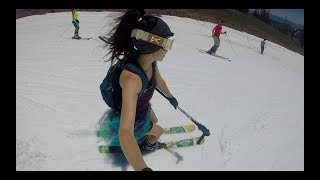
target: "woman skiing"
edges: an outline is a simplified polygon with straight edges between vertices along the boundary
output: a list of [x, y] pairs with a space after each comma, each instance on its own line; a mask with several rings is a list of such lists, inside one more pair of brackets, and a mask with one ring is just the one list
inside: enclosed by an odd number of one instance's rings
[[148, 88], [143, 92], [141, 92], [143, 84], [139, 75], [125, 69], [121, 73], [118, 81], [121, 91], [119, 95], [121, 100], [121, 105], [120, 109], [111, 109], [99, 124], [98, 132], [104, 137], [108, 145], [122, 150], [129, 163], [131, 164], [134, 170], [143, 171], [151, 170], [144, 161], [141, 151], [152, 151], [158, 148], [159, 143], [157, 141], [163, 132], [163, 128], [157, 124], [158, 120], [154, 112], [151, 107], [150, 102], [156, 88], [160, 89], [170, 100], [170, 103], [176, 108], [178, 103], [169, 90], [158, 68], [157, 63], [163, 61], [166, 54], [171, 47], [173, 41], [169, 39], [174, 35], [167, 24], [163, 20], [158, 17], [150, 15], [146, 15], [145, 11], [141, 9], [134, 9], [127, 11], [121, 16], [116, 19], [118, 23], [110, 32], [110, 37], [104, 40], [109, 47], [111, 56], [110, 60], [112, 65], [115, 61], [126, 63], [132, 63], [142, 69], [148, 80]]

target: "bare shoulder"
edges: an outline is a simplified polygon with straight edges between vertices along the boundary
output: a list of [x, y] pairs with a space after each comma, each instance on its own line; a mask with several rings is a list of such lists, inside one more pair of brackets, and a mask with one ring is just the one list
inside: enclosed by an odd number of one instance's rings
[[140, 81], [140, 77], [136, 74], [127, 70], [123, 70], [120, 76], [120, 80], [124, 81], [124, 82], [128, 81], [133, 82], [137, 83], [136, 82]]
[[127, 70], [123, 70], [120, 76], [119, 82], [121, 87], [124, 88], [128, 87], [133, 90], [137, 90], [137, 92], [139, 92], [138, 90], [141, 90], [142, 86], [142, 83], [140, 78], [139, 75], [136, 74]]

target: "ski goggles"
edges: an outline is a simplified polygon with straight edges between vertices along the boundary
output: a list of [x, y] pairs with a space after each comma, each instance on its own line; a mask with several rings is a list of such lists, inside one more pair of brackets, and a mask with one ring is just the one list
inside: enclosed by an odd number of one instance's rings
[[174, 39], [170, 38], [164, 38], [160, 36], [156, 35], [153, 34], [139, 29], [133, 29], [131, 35], [131, 37], [133, 37], [138, 40], [142, 40], [156, 45], [160, 46], [166, 51], [170, 50], [172, 47], [172, 46]]

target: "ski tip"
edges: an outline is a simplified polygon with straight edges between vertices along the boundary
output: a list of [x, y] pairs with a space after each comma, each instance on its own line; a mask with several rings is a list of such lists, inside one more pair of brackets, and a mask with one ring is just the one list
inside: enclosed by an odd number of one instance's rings
[[99, 35], [99, 39], [100, 39], [105, 42], [107, 42], [107, 41], [106, 37], [100, 36]]
[[81, 38], [83, 37], [79, 38], [76, 38], [72, 37], [72, 39], [79, 40], [89, 40], [93, 37], [85, 38]]
[[188, 125], [184, 125], [172, 127], [167, 127], [163, 128], [164, 130], [164, 132], [162, 133], [167, 134], [182, 133], [191, 132], [195, 130], [196, 128], [196, 126], [192, 124], [186, 124]]
[[98, 149], [99, 151], [99, 152], [104, 154], [107, 153], [123, 153], [121, 147], [119, 146], [115, 146], [101, 145], [101, 147], [100, 145]]
[[100, 153], [109, 153], [110, 151], [108, 146], [99, 146], [99, 148], [98, 149]]
[[192, 124], [189, 124], [185, 126], [185, 129], [188, 131], [194, 131], [196, 128], [196, 126]]

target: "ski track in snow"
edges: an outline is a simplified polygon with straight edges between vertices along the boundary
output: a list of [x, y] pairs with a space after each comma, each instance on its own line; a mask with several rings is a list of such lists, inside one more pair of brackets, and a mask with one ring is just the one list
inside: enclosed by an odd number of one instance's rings
[[33, 170], [31, 171], [40, 170], [44, 170], [43, 168], [46, 162], [50, 157], [44, 153], [38, 150], [39, 146], [38, 138], [34, 137], [35, 138], [27, 139], [16, 139], [16, 170], [21, 170], [28, 171]]

